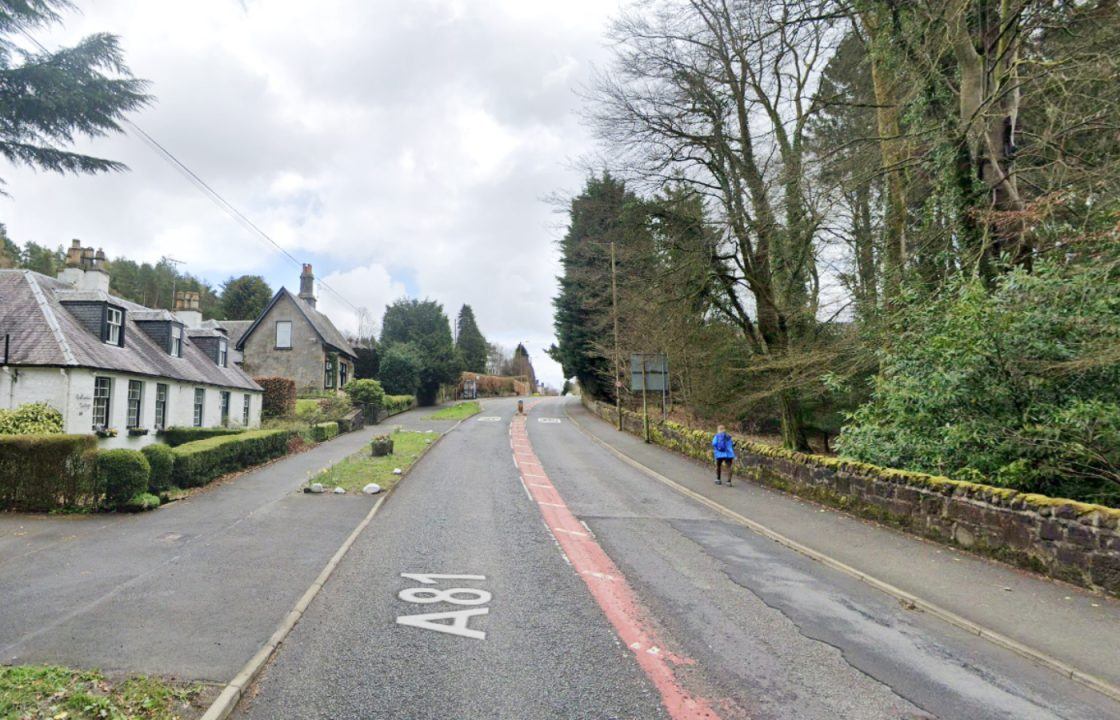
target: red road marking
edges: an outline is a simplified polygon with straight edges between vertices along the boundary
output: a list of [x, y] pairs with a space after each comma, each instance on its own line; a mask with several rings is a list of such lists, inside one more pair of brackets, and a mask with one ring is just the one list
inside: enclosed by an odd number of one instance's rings
[[[510, 433], [515, 462], [522, 475], [522, 482], [536, 503], [545, 523], [570, 563], [583, 580], [624, 644], [632, 650], [638, 663], [660, 693], [663, 705], [674, 720], [718, 720], [719, 716], [705, 699], [690, 695], [682, 686], [669, 664], [690, 665], [696, 661], [677, 656], [663, 649], [663, 644], [643, 620], [649, 615], [619, 569], [569, 509], [560, 494], [552, 484], [533, 449], [527, 433], [526, 416], [517, 414], [511, 423]], [[534, 483], [526, 483], [524, 477], [533, 477]]]

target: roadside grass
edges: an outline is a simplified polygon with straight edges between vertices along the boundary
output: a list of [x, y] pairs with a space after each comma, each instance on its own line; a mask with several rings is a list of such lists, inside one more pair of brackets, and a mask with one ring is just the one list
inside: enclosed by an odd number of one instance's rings
[[372, 482], [380, 485], [383, 491], [389, 491], [402, 477], [393, 473], [394, 468], [400, 468], [404, 472], [413, 464], [426, 447], [438, 438], [437, 434], [430, 432], [404, 431], [397, 429], [392, 435], [394, 446], [393, 454], [380, 457], [371, 456], [368, 444], [359, 452], [348, 457], [309, 480], [307, 484], [322, 483], [326, 491], [330, 492], [336, 487], [342, 487], [349, 493], [360, 493], [365, 485]]
[[439, 410], [428, 416], [428, 419], [437, 420], [460, 420], [468, 418], [480, 412], [481, 408], [480, 404], [476, 401], [459, 402], [454, 405]]
[[175, 720], [198, 717], [204, 709], [195, 703], [204, 689], [199, 685], [175, 685], [159, 679], [140, 675], [120, 681], [111, 681], [98, 671], [83, 671], [54, 666], [23, 665], [19, 666], [0, 666], [0, 719], [47, 718], [58, 720], [100, 720], [106, 718], [114, 720]]

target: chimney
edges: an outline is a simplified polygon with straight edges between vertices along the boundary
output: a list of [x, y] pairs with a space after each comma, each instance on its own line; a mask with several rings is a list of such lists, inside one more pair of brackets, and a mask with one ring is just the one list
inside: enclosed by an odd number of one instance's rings
[[196, 328], [200, 326], [202, 322], [202, 315], [200, 309], [200, 293], [192, 291], [177, 291], [175, 294], [174, 306], [175, 308], [174, 313], [183, 324], [189, 328]]
[[314, 277], [311, 264], [305, 263], [302, 267], [302, 272], [300, 278], [300, 287], [299, 298], [303, 300], [313, 308], [316, 306], [316, 300], [314, 294]]
[[66, 257], [65, 266], [57, 276], [59, 280], [68, 284], [75, 288], [81, 287], [85, 273], [82, 267], [82, 260], [83, 250], [80, 239], [73, 239], [71, 246], [67, 251]]

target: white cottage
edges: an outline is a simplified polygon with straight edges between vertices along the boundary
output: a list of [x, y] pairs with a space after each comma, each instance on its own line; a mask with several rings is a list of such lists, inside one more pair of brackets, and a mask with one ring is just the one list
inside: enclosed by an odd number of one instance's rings
[[154, 441], [157, 431], [170, 426], [230, 426], [257, 427], [260, 423], [262, 389], [232, 360], [230, 341], [219, 324], [203, 323], [196, 306], [175, 313], [147, 308], [110, 294], [108, 274], [101, 266], [105, 256], [75, 242], [57, 280], [29, 270], [0, 269], [0, 408], [14, 408], [27, 403], [44, 402], [61, 411], [66, 433], [117, 432], [103, 444], [114, 447], [138, 447]]

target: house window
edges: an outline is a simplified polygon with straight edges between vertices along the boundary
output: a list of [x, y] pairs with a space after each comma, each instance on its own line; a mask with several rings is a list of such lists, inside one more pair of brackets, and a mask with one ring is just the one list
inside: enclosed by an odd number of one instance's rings
[[339, 371], [340, 377], [340, 386], [345, 387], [347, 383], [348, 379], [348, 366], [345, 362], [341, 362]]
[[243, 397], [242, 420], [243, 426], [248, 427], [250, 423], [251, 396], [246, 393]]
[[334, 376], [332, 359], [328, 358], [325, 362], [324, 379], [324, 387], [329, 389], [334, 387]]
[[134, 380], [129, 380], [128, 386], [127, 405], [127, 417], [126, 426], [129, 428], [138, 428], [141, 426], [143, 385], [142, 381]]
[[205, 392], [203, 388], [196, 388], [194, 392], [193, 423], [195, 427], [202, 427], [204, 416], [204, 406]]
[[291, 321], [277, 321], [276, 326], [276, 341], [275, 345], [276, 349], [288, 349], [292, 348], [291, 341], [292, 325]]
[[155, 416], [155, 428], [162, 429], [166, 427], [166, 413], [167, 407], [168, 385], [160, 383], [156, 385]]
[[229, 422], [230, 404], [230, 392], [226, 391], [220, 391], [220, 422], [222, 426], [228, 426]]
[[108, 427], [110, 416], [112, 379], [108, 377], [96, 377], [94, 387], [93, 410], [92, 424], [94, 429]]
[[174, 357], [182, 357], [182, 327], [175, 325], [171, 325], [171, 338], [170, 355]]
[[123, 311], [114, 307], [106, 306], [106, 312], [105, 317], [106, 321], [104, 337], [104, 342], [113, 345], [121, 345], [121, 338], [123, 322]]
[[228, 355], [228, 342], [224, 339], [219, 339], [218, 350], [218, 365], [221, 367], [227, 367]]

